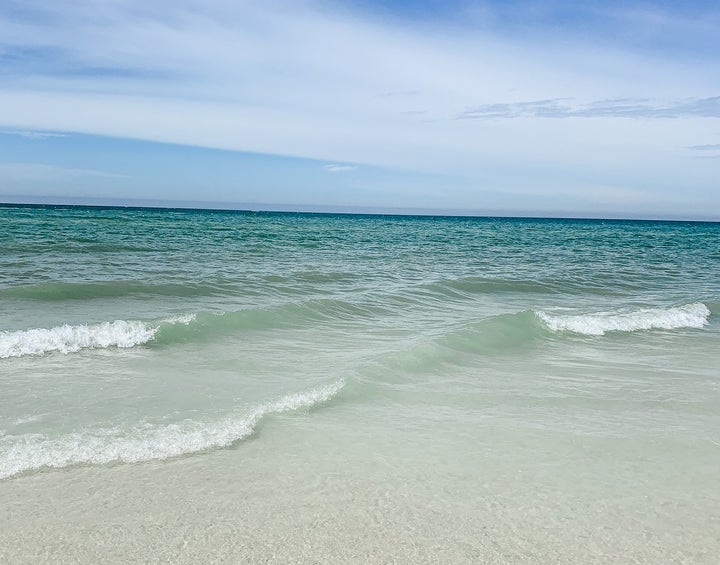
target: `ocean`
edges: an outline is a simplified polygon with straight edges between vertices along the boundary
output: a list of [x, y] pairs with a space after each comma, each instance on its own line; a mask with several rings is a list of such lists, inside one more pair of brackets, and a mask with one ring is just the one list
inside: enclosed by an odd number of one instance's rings
[[654, 563], [717, 563], [720, 555], [720, 223], [685, 222], [354, 215], [36, 206], [3, 206], [0, 217], [0, 563]]

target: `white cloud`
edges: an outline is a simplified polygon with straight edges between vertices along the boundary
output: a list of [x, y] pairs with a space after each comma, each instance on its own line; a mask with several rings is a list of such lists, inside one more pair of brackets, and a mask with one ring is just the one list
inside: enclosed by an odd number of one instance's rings
[[356, 166], [337, 164], [326, 164], [323, 168], [330, 172], [346, 172], [356, 170], [357, 168]]
[[687, 148], [696, 151], [720, 151], [720, 144], [704, 144], [702, 145], [698, 145], [690, 146]]
[[6, 130], [4, 131], [0, 131], [0, 134], [7, 135], [13, 135], [21, 137], [28, 139], [41, 139], [56, 138], [67, 137], [67, 134], [63, 133], [53, 132], [38, 131], [24, 130]]
[[675, 101], [669, 104], [652, 104], [646, 99], [620, 99], [595, 101], [581, 105], [573, 105], [562, 99], [541, 100], [510, 103], [495, 103], [467, 109], [457, 117], [461, 119], [482, 119], [527, 117], [542, 118], [629, 118], [658, 119], [674, 119], [682, 117], [701, 117], [720, 118], [720, 95], [706, 98]]

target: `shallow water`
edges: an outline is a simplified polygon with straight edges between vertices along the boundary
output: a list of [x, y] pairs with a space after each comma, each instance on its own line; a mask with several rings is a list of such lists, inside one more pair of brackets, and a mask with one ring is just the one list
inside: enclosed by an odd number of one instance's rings
[[720, 282], [720, 224], [522, 219], [393, 217], [150, 210], [0, 207], [0, 483], [0, 559], [4, 562], [296, 562], [715, 563], [720, 550]]

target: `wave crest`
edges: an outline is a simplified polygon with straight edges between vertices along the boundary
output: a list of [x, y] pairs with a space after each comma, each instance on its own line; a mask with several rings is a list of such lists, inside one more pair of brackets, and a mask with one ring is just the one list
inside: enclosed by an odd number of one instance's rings
[[49, 352], [72, 353], [85, 349], [117, 347], [128, 348], [147, 343], [153, 339], [162, 325], [181, 323], [187, 325], [194, 319], [194, 315], [166, 319], [154, 324], [140, 321], [131, 321], [119, 320], [87, 325], [64, 325], [47, 329], [41, 328], [16, 331], [0, 331], [0, 359], [4, 358], [42, 355]]
[[710, 311], [705, 304], [699, 302], [665, 309], [653, 309], [639, 310], [634, 312], [618, 313], [605, 312], [581, 315], [552, 315], [542, 311], [535, 311], [536, 316], [551, 330], [557, 332], [566, 331], [587, 335], [599, 336], [611, 331], [624, 332], [630, 332], [642, 330], [658, 329], [701, 328], [707, 324]]
[[[257, 425], [264, 416], [310, 407], [330, 401], [346, 383], [342, 380], [326, 386], [285, 396], [277, 400], [259, 406], [241, 417], [231, 417], [211, 424], [190, 420], [155, 428], [139, 426], [129, 432], [116, 429], [102, 429], [89, 432], [76, 432], [54, 439], [38, 434], [17, 437], [5, 436], [0, 440], [0, 479], [8, 478], [25, 472], [47, 468], [63, 468], [82, 464], [98, 465], [116, 462], [133, 463], [171, 458], [229, 446], [253, 434]], [[10, 444], [5, 448], [2, 443]]]

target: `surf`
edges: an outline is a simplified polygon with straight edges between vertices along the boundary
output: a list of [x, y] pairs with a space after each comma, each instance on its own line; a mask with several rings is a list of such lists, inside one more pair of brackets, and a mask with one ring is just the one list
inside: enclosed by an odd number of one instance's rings
[[657, 329], [669, 330], [687, 328], [701, 329], [709, 323], [710, 310], [704, 303], [696, 302], [675, 307], [665, 308], [650, 308], [633, 311], [613, 312], [602, 312], [570, 315], [564, 314], [551, 314], [541, 310], [535, 311], [536, 316], [553, 332], [569, 332], [592, 336], [602, 336], [609, 332], [632, 332]]
[[47, 353], [56, 352], [64, 354], [75, 353], [85, 349], [129, 348], [148, 343], [154, 339], [161, 327], [169, 325], [180, 324], [187, 325], [195, 319], [194, 315], [164, 319], [154, 324], [137, 320], [120, 320], [84, 325], [72, 325], [66, 324], [50, 328], [36, 328], [24, 330], [0, 332], [0, 359], [30, 356], [41, 356]]
[[137, 463], [155, 460], [163, 460], [228, 447], [254, 434], [259, 423], [267, 416], [316, 407], [334, 398], [345, 385], [344, 379], [330, 384], [305, 391], [286, 395], [276, 400], [258, 405], [246, 412], [215, 421], [200, 421], [188, 419], [177, 423], [160, 426], [139, 425], [129, 430], [110, 428], [75, 432], [56, 438], [50, 438], [39, 433], [21, 436], [0, 436], [0, 479], [5, 479], [34, 470], [63, 468], [80, 465], [99, 465], [115, 463]]

